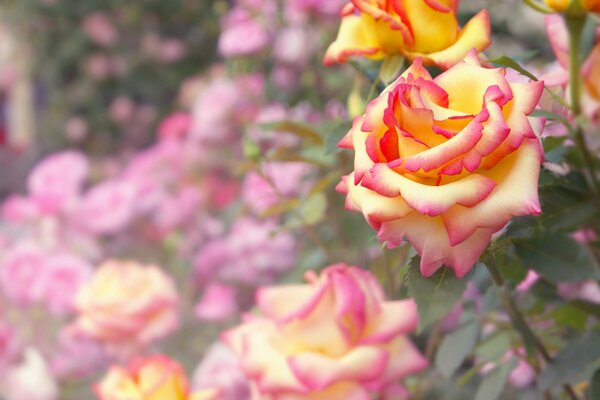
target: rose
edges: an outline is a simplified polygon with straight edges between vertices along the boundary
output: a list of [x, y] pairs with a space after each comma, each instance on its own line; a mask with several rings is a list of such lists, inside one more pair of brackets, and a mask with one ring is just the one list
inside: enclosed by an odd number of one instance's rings
[[600, 12], [600, 0], [544, 0], [549, 7], [555, 11], [560, 12], [564, 12], [570, 8], [576, 11], [583, 10], [585, 11]]
[[481, 51], [490, 45], [490, 24], [488, 12], [483, 10], [467, 23], [463, 29], [459, 28], [456, 14], [457, 0], [351, 0], [342, 11], [342, 20], [338, 36], [328, 49], [324, 61], [326, 65], [345, 62], [349, 56], [361, 55], [374, 59], [380, 59], [397, 53], [411, 59], [421, 57], [424, 62], [447, 68], [464, 58], [468, 51], [474, 48]]
[[187, 379], [183, 370], [180, 365], [165, 356], [157, 355], [134, 360], [125, 368], [118, 366], [112, 367], [102, 381], [93, 388], [100, 400], [185, 400], [189, 398], [189, 391]]
[[262, 315], [248, 317], [245, 323], [223, 334], [223, 338], [240, 360], [241, 368], [253, 384], [253, 389], [261, 399], [314, 399], [325, 400], [357, 398], [370, 398], [368, 394], [388, 392], [398, 385], [398, 379], [421, 370], [428, 363], [405, 335], [416, 330], [418, 319], [414, 300], [385, 301], [382, 287], [372, 274], [359, 268], [339, 264], [328, 267], [318, 277], [313, 271], [307, 274], [308, 285], [294, 285], [267, 287], [258, 291], [257, 302]]
[[543, 82], [517, 83], [507, 81], [504, 69], [489, 69], [481, 66], [474, 53], [466, 59], [433, 80], [419, 59], [379, 96], [369, 104], [364, 115], [355, 118], [352, 129], [338, 146], [355, 150], [355, 171], [342, 179], [337, 189], [347, 194], [346, 208], [362, 212], [371, 226], [378, 231], [379, 237], [393, 247], [405, 240], [409, 240], [421, 256], [421, 273], [429, 277], [443, 264], [454, 269], [457, 276], [463, 277], [481, 255], [494, 233], [500, 230], [514, 216], [540, 213], [537, 185], [543, 151], [533, 128], [541, 130], [542, 120], [526, 117], [534, 110], [543, 91]]
[[74, 327], [82, 333], [97, 340], [118, 345], [145, 345], [172, 332], [178, 326], [178, 298], [174, 283], [170, 277], [156, 266], [151, 265], [147, 266], [131, 262], [112, 260], [104, 263], [97, 269], [90, 281], [79, 290], [75, 303], [79, 315]]

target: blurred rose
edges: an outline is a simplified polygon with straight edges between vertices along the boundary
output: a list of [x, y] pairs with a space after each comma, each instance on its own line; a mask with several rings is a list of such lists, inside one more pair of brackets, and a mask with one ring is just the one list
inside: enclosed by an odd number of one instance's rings
[[238, 361], [235, 355], [224, 345], [218, 342], [210, 346], [207, 350], [202, 360], [195, 370], [192, 380], [192, 384], [194, 389], [199, 391], [213, 389], [217, 390], [219, 394], [218, 400], [250, 400], [250, 392], [249, 385], [241, 369]]
[[84, 154], [74, 151], [63, 151], [49, 156], [40, 161], [30, 173], [27, 180], [27, 185], [31, 197], [34, 198], [40, 208], [47, 213], [55, 213], [59, 211], [63, 211], [71, 206], [80, 194], [83, 184], [88, 177], [89, 167], [89, 162]]
[[325, 64], [329, 65], [346, 62], [349, 57], [359, 55], [374, 59], [379, 59], [398, 54], [410, 59], [421, 58], [426, 64], [435, 64], [446, 69], [463, 59], [472, 48], [481, 51], [490, 45], [490, 22], [487, 10], [483, 10], [469, 21], [462, 30], [459, 26], [456, 14], [458, 1], [446, 0], [432, 2], [428, 0], [407, 0], [390, 3], [373, 0], [352, 0], [342, 10], [342, 21], [337, 39], [330, 46], [325, 56]]
[[102, 53], [96, 53], [87, 57], [85, 61], [84, 67], [86, 72], [93, 78], [98, 80], [102, 80], [106, 79], [110, 76], [112, 68], [111, 67], [111, 62], [107, 55]]
[[194, 264], [198, 280], [203, 283], [217, 278], [229, 282], [238, 282], [253, 285], [258, 285], [271, 282], [279, 275], [293, 267], [296, 259], [296, 241], [290, 233], [284, 232], [275, 234], [276, 224], [272, 221], [260, 221], [249, 218], [240, 218], [235, 221], [228, 235], [223, 238], [208, 242], [195, 256]]
[[137, 345], [144, 346], [156, 339], [164, 337], [177, 328], [179, 319], [178, 312], [178, 295], [172, 278], [154, 265], [142, 265], [134, 262], [110, 260], [99, 266], [91, 280], [79, 291], [76, 301], [76, 305], [79, 315], [75, 323], [75, 329], [94, 339], [116, 345]]
[[134, 215], [137, 198], [136, 188], [133, 183], [126, 180], [114, 180], [100, 183], [89, 190], [83, 197], [80, 205], [77, 211], [77, 219], [80, 226], [87, 232], [98, 235], [107, 234], [114, 234], [124, 229], [132, 219]]
[[165, 356], [156, 355], [144, 358], [136, 359], [125, 368], [118, 366], [113, 366], [101, 382], [93, 387], [100, 400], [188, 400], [188, 383], [184, 372], [180, 365]]
[[184, 43], [177, 39], [166, 39], [161, 42], [159, 46], [158, 53], [158, 59], [162, 62], [166, 64], [171, 64], [176, 62], [182, 59], [185, 55], [186, 50]]
[[254, 213], [261, 214], [271, 207], [277, 204], [301, 195], [306, 194], [312, 182], [306, 179], [313, 169], [309, 164], [301, 162], [267, 162], [260, 165], [262, 174], [256, 171], [252, 171], [246, 175], [243, 186], [242, 195], [245, 203]]
[[297, 68], [300, 68], [307, 63], [313, 50], [314, 44], [313, 39], [306, 30], [300, 27], [288, 27], [279, 31], [275, 41], [273, 53], [274, 57], [280, 62], [293, 65]]
[[39, 352], [33, 348], [28, 348], [25, 352], [24, 359], [22, 363], [10, 369], [5, 375], [2, 380], [3, 388], [3, 393], [6, 400], [55, 400], [59, 398], [58, 388], [43, 358]]
[[[344, 178], [337, 190], [347, 194], [346, 207], [361, 212], [389, 248], [408, 240], [421, 256], [421, 271], [427, 278], [443, 265], [453, 269], [458, 277], [464, 276], [476, 262], [489, 243], [493, 234], [503, 228], [512, 217], [541, 213], [537, 187], [543, 152], [538, 135], [543, 127], [543, 119], [526, 117], [536, 108], [543, 89], [543, 82], [520, 83], [510, 82], [505, 78], [505, 70], [482, 68], [475, 53], [434, 79], [418, 60], [368, 106], [364, 115], [355, 118], [352, 129], [338, 146], [355, 150], [354, 172]], [[469, 96], [464, 95], [468, 86]]]
[[78, 333], [68, 327], [60, 332], [57, 345], [51, 359], [50, 364], [53, 375], [59, 378], [70, 378], [83, 379], [97, 372], [105, 366], [109, 358], [105, 351], [99, 343], [89, 338], [76, 334]]
[[44, 304], [50, 312], [61, 315], [69, 313], [74, 310], [74, 302], [77, 292], [92, 275], [92, 267], [88, 262], [77, 256], [71, 254], [64, 253], [48, 256], [46, 256], [44, 267], [39, 269], [37, 273], [42, 276], [41, 287], [41, 293]]
[[260, 24], [253, 20], [247, 20], [225, 28], [221, 33], [218, 44], [219, 51], [224, 57], [245, 56], [251, 55], [260, 51], [266, 47], [270, 40], [270, 36], [266, 29]]
[[311, 271], [305, 276], [310, 284], [275, 286], [261, 289], [256, 298], [262, 315], [248, 316], [245, 323], [225, 333], [222, 337], [240, 360], [241, 366], [260, 398], [271, 399], [296, 396], [308, 399], [335, 400], [350, 398], [369, 398], [369, 394], [380, 394], [399, 384], [398, 380], [422, 370], [428, 363], [406, 336], [416, 329], [418, 321], [416, 306], [413, 300], [385, 301], [383, 291], [376, 278], [367, 271], [339, 264], [328, 267], [318, 276]]
[[191, 124], [191, 116], [186, 112], [173, 112], [163, 119], [160, 124], [158, 128], [158, 135], [161, 140], [163, 139], [172, 138], [182, 139], [186, 136]]
[[117, 39], [117, 32], [108, 14], [104, 12], [94, 12], [83, 19], [83, 29], [90, 39], [97, 44], [103, 46], [110, 46], [114, 44]]
[[0, 309], [0, 377], [4, 376], [7, 369], [17, 360], [21, 350], [21, 342], [15, 329], [5, 320]]
[[225, 285], [215, 282], [208, 285], [204, 291], [202, 297], [196, 306], [194, 311], [197, 318], [210, 321], [224, 321], [234, 316], [238, 312], [236, 298], [236, 291], [234, 287]]
[[123, 96], [119, 96], [113, 100], [110, 104], [109, 109], [109, 114], [111, 118], [114, 122], [120, 123], [124, 123], [128, 122], [133, 118], [136, 106], [134, 102], [130, 98]]
[[43, 293], [43, 279], [42, 275], [45, 269], [45, 263], [46, 255], [43, 250], [34, 244], [20, 243], [19, 245], [5, 252], [1, 255], [0, 266], [0, 286], [5, 296], [11, 301], [19, 305], [29, 305], [42, 299]]
[[65, 127], [65, 135], [67, 139], [73, 142], [80, 142], [84, 140], [87, 136], [89, 132], [89, 128], [86, 120], [80, 117], [72, 117], [67, 120]]

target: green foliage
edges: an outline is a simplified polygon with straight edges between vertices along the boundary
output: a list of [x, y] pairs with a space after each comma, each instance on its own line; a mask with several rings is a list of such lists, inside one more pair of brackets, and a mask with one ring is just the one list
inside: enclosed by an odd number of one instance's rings
[[410, 296], [414, 298], [417, 304], [420, 317], [420, 331], [438, 321], [450, 311], [461, 297], [466, 287], [466, 283], [464, 279], [460, 280], [456, 278], [451, 270], [447, 268], [442, 268], [430, 277], [424, 278], [421, 273], [419, 267], [420, 257], [414, 257], [410, 263], [411, 266], [407, 275], [407, 280]]
[[475, 396], [475, 400], [495, 400], [499, 398], [506, 384], [507, 379], [510, 373], [517, 365], [517, 360], [513, 357], [509, 362], [498, 366], [484, 376]]
[[446, 335], [436, 353], [435, 362], [436, 367], [445, 378], [449, 379], [461, 365], [465, 359], [471, 352], [475, 346], [479, 338], [480, 332], [480, 327], [478, 322], [473, 314], [469, 314], [463, 318], [463, 321], [457, 329], [450, 334]]

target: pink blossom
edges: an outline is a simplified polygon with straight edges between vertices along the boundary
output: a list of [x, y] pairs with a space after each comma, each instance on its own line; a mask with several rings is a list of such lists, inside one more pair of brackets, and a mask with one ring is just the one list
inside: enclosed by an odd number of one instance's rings
[[296, 259], [296, 242], [292, 234], [286, 232], [275, 234], [276, 224], [272, 221], [260, 221], [249, 218], [241, 218], [235, 221], [228, 235], [222, 238], [213, 240], [204, 246], [196, 255], [194, 265], [200, 281], [216, 278], [231, 282], [238, 282], [255, 285], [271, 282], [280, 274], [292, 268]]
[[115, 180], [101, 183], [87, 192], [82, 199], [81, 205], [77, 212], [78, 223], [88, 232], [95, 234], [114, 234], [124, 229], [134, 216], [135, 206], [137, 198], [136, 188], [133, 183], [123, 180]]
[[16, 331], [7, 321], [4, 320], [0, 310], [0, 377], [4, 375], [5, 370], [16, 361], [21, 349], [21, 344]]
[[111, 66], [111, 62], [107, 55], [100, 53], [94, 53], [86, 58], [84, 62], [84, 68], [87, 73], [93, 78], [97, 80], [102, 80], [107, 79], [110, 75], [112, 70]]
[[250, 172], [246, 177], [243, 187], [243, 198], [247, 206], [253, 211], [258, 214], [279, 203], [286, 200], [306, 193], [310, 185], [310, 181], [304, 180], [312, 170], [310, 165], [300, 162], [290, 162], [282, 163], [271, 162], [263, 163], [260, 167], [264, 176], [255, 171]]
[[109, 114], [112, 120], [118, 123], [126, 123], [132, 119], [135, 111], [135, 103], [129, 97], [121, 96], [114, 99], [111, 103], [109, 107]]
[[270, 36], [267, 30], [260, 24], [252, 19], [226, 27], [222, 32], [218, 44], [219, 51], [224, 57], [245, 56], [254, 54], [264, 49], [269, 44]]
[[578, 299], [588, 301], [593, 303], [600, 304], [600, 287], [598, 283], [594, 281], [584, 281], [586, 282], [566, 283], [561, 283], [557, 285], [557, 291], [560, 296], [567, 300]]
[[28, 177], [27, 184], [30, 194], [36, 201], [38, 205], [43, 211], [51, 214], [56, 212], [65, 210], [70, 207], [79, 195], [83, 184], [88, 175], [89, 167], [88, 161], [84, 154], [74, 151], [64, 151], [47, 157], [40, 162], [31, 172]]
[[308, 62], [313, 51], [314, 45], [313, 39], [306, 30], [300, 27], [287, 27], [279, 31], [274, 45], [273, 54], [276, 60], [283, 63], [293, 65], [297, 68], [300, 68]]
[[89, 127], [85, 119], [78, 117], [72, 117], [67, 120], [65, 127], [65, 135], [70, 141], [75, 142], [80, 142], [85, 139], [89, 132]]
[[159, 126], [158, 131], [158, 135], [160, 139], [172, 138], [181, 139], [186, 136], [192, 122], [190, 114], [186, 112], [175, 112], [170, 114], [162, 120]]
[[42, 276], [42, 283], [41, 292], [44, 305], [48, 308], [50, 312], [60, 315], [69, 313], [74, 310], [74, 302], [76, 294], [83, 285], [92, 275], [93, 268], [88, 262], [72, 254], [64, 253], [50, 256], [45, 262], [44, 268], [39, 272]]
[[41, 300], [43, 295], [43, 272], [45, 268], [45, 262], [46, 254], [39, 248], [32, 244], [23, 243], [6, 252], [3, 256], [0, 262], [0, 287], [8, 299], [19, 305], [28, 305]]
[[249, 385], [242, 371], [234, 354], [223, 344], [217, 342], [208, 348], [204, 357], [193, 373], [192, 382], [192, 386], [194, 390], [200, 390], [216, 388], [220, 393], [219, 400], [250, 400], [250, 394]]
[[80, 335], [74, 330], [69, 328], [64, 328], [61, 332], [58, 339], [58, 345], [50, 361], [50, 365], [53, 375], [62, 378], [84, 378], [104, 368], [108, 362], [109, 358], [104, 349], [100, 344], [90, 339]]
[[83, 29], [90, 39], [95, 43], [102, 46], [110, 46], [114, 44], [118, 37], [118, 34], [108, 14], [104, 12], [94, 12], [83, 19]]
[[162, 231], [167, 232], [177, 227], [186, 223], [197, 212], [200, 205], [202, 197], [198, 187], [191, 185], [183, 185], [174, 193], [165, 195], [161, 200], [159, 205], [152, 216], [152, 220], [156, 226], [160, 228]]
[[182, 59], [185, 55], [186, 51], [185, 46], [180, 40], [176, 39], [166, 39], [161, 42], [158, 49], [158, 59], [162, 62], [166, 64], [171, 64], [176, 62]]
[[1, 207], [1, 217], [8, 221], [15, 223], [31, 220], [39, 217], [41, 212], [35, 200], [28, 197], [17, 195], [10, 195], [4, 202]]
[[209, 284], [204, 291], [202, 297], [195, 308], [195, 313], [196, 317], [202, 320], [217, 321], [223, 321], [228, 319], [235, 315], [237, 312], [236, 292], [234, 287], [215, 282]]

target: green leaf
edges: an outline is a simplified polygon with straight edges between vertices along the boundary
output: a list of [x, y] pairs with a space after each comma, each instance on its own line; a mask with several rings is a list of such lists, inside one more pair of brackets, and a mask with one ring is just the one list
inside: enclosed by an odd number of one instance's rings
[[507, 56], [502, 56], [488, 61], [494, 64], [510, 68], [518, 72], [534, 81], [538, 81], [538, 78], [533, 74], [521, 66], [518, 62]]
[[598, 369], [594, 374], [590, 382], [590, 385], [588, 389], [587, 398], [589, 400], [595, 400], [600, 399], [600, 369]]
[[484, 361], [493, 362], [497, 361], [501, 357], [511, 348], [511, 335], [506, 331], [498, 331], [484, 338], [477, 346], [475, 353], [477, 357]]
[[564, 346], [556, 355], [553, 361], [540, 374], [538, 383], [541, 389], [545, 390], [558, 385], [569, 382], [579, 374], [583, 370], [600, 359], [600, 331], [593, 331], [586, 335]]
[[379, 77], [383, 83], [387, 85], [395, 79], [400, 73], [404, 65], [405, 61], [405, 57], [398, 55], [393, 55], [385, 58], [381, 66], [379, 73]]
[[577, 330], [582, 330], [585, 328], [588, 317], [588, 315], [586, 312], [575, 306], [567, 303], [560, 306], [556, 308], [550, 313], [550, 317], [554, 319], [554, 320], [558, 325], [571, 327]]
[[589, 256], [579, 243], [566, 234], [546, 232], [528, 239], [518, 239], [514, 240], [515, 251], [518, 256], [527, 267], [534, 270], [552, 282], [566, 282], [581, 281], [591, 279], [597, 279], [599, 275]]
[[[563, 116], [552, 112], [540, 109], [536, 109], [529, 115], [532, 117], [541, 117], [551, 121], [557, 121], [562, 123], [567, 124], [569, 123], [567, 119]], [[565, 138], [557, 137], [548, 137], [543, 140], [550, 139], [554, 140], [556, 139], [560, 139], [564, 142]]]
[[316, 193], [308, 197], [308, 199], [300, 206], [300, 212], [303, 222], [307, 225], [314, 225], [321, 221], [324, 218], [327, 206], [327, 201], [326, 196], [322, 193]]
[[415, 256], [411, 261], [411, 267], [408, 272], [407, 277], [407, 281], [410, 294], [416, 301], [420, 317], [420, 322], [419, 331], [421, 331], [435, 322], [439, 320], [448, 313], [462, 296], [466, 286], [466, 281], [457, 279], [451, 269], [447, 268], [443, 268], [439, 270], [429, 278], [424, 278], [421, 274], [419, 266], [420, 258]]
[[262, 124], [261, 123], [261, 127], [268, 130], [283, 131], [291, 133], [299, 137], [307, 140], [315, 144], [324, 144], [323, 140], [320, 134], [309, 125], [305, 123], [287, 120], [283, 120], [285, 121], [280, 121]]
[[340, 121], [333, 126], [326, 134], [325, 140], [326, 146], [326, 154], [330, 154], [338, 150], [337, 146], [341, 139], [348, 133], [352, 126], [352, 121]]
[[453, 332], [445, 336], [436, 354], [435, 361], [436, 367], [445, 378], [450, 378], [471, 352], [478, 340], [480, 331], [480, 326], [476, 319], [470, 318], [463, 323]]
[[498, 399], [502, 392], [502, 391], [506, 384], [509, 374], [517, 366], [517, 360], [513, 357], [509, 362], [498, 366], [484, 376], [475, 396], [475, 400], [494, 400]]

